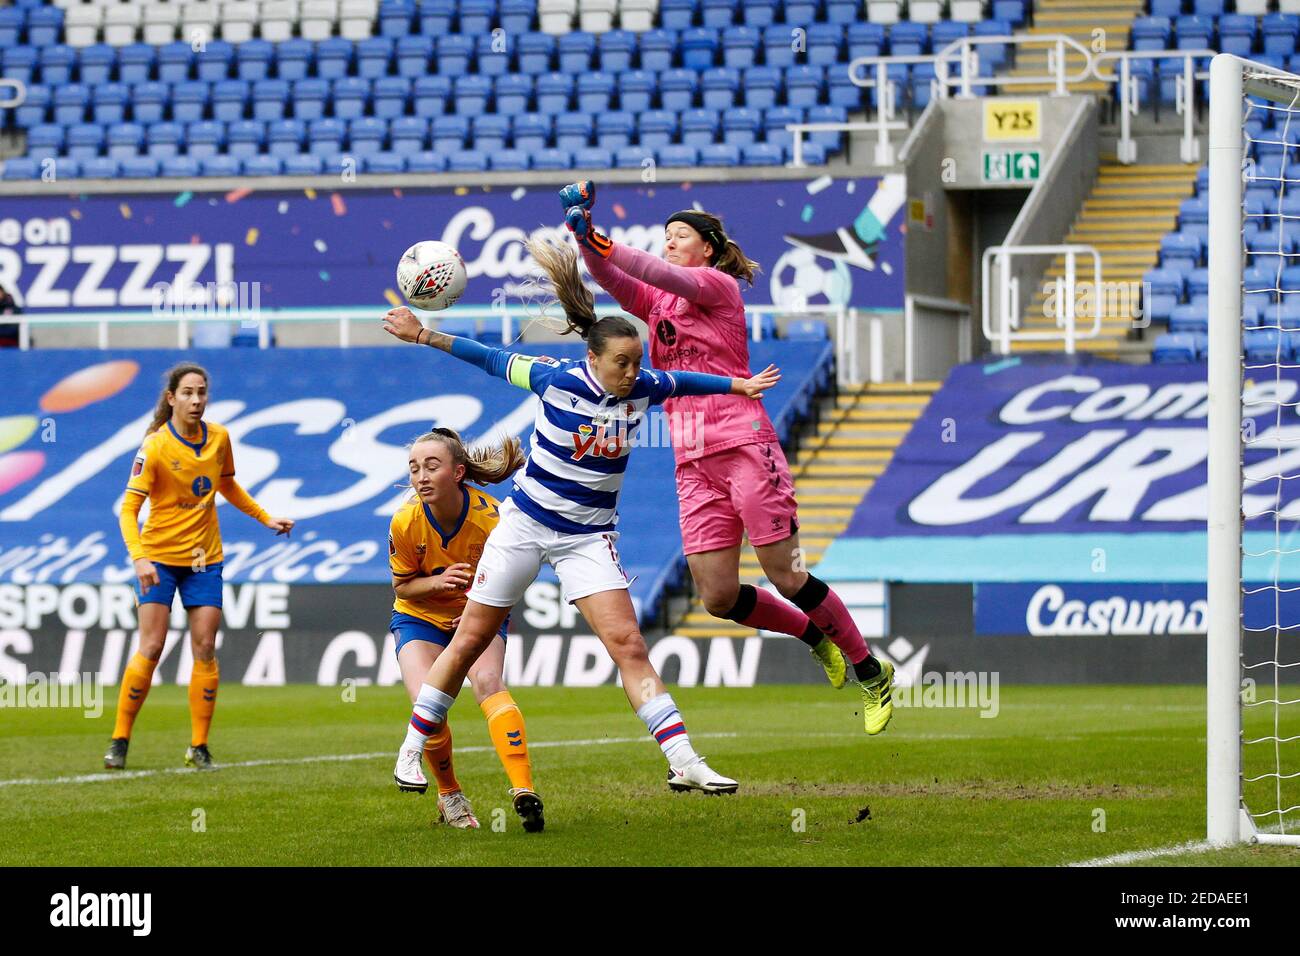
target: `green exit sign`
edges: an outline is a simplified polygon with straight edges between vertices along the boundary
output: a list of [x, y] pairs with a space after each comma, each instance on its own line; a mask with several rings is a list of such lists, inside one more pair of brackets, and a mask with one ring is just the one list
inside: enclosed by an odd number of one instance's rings
[[1037, 150], [986, 150], [982, 152], [983, 162], [983, 182], [990, 183], [1032, 182], [1038, 179], [1041, 166], [1041, 153]]

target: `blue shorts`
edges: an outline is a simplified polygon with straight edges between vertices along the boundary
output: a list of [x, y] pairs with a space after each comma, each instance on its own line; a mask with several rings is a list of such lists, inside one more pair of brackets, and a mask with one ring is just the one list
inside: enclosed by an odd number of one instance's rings
[[222, 607], [222, 563], [208, 565], [203, 571], [196, 571], [187, 566], [172, 566], [154, 562], [159, 579], [159, 583], [150, 587], [147, 593], [141, 593], [139, 578], [133, 580], [138, 603], [156, 603], [171, 608], [175, 594], [179, 589], [182, 605], [186, 608], [201, 606]]
[[[401, 648], [410, 641], [424, 641], [436, 644], [445, 648], [450, 643], [454, 632], [445, 631], [422, 619], [393, 610], [389, 629], [395, 638], [395, 652], [400, 655]], [[510, 617], [506, 618], [498, 633], [505, 641]]]

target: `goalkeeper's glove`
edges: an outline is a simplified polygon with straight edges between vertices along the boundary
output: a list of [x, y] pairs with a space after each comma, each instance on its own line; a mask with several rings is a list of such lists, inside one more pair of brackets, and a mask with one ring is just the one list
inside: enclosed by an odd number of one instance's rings
[[608, 258], [612, 251], [613, 244], [609, 238], [597, 230], [592, 223], [589, 210], [576, 206], [569, 209], [566, 214], [565, 221], [566, 227], [573, 233], [579, 244], [595, 252], [603, 258]]
[[572, 207], [578, 207], [588, 211], [593, 207], [595, 198], [595, 186], [593, 181], [583, 181], [565, 186], [559, 193], [562, 205], [567, 213]]

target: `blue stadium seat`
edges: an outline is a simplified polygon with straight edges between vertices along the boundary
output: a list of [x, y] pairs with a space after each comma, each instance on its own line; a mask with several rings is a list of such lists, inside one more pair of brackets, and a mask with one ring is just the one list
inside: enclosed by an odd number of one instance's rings
[[1171, 312], [1169, 322], [1169, 332], [1204, 333], [1208, 330], [1208, 312], [1205, 304], [1189, 303], [1176, 306]]
[[826, 67], [840, 62], [845, 32], [841, 25], [821, 22], [811, 24], [807, 29], [807, 51], [806, 60], [809, 65]]
[[14, 125], [20, 128], [28, 128], [45, 122], [49, 113], [49, 108], [53, 98], [50, 88], [42, 85], [29, 85], [24, 103], [13, 110]]
[[387, 152], [380, 152], [362, 156], [362, 169], [365, 173], [374, 174], [399, 174], [405, 170], [405, 157], [401, 155]]
[[366, 115], [370, 92], [370, 81], [361, 77], [345, 76], [333, 80], [331, 92], [333, 115], [340, 119], [354, 119]]
[[384, 119], [393, 119], [404, 115], [411, 91], [411, 79], [399, 76], [386, 76], [375, 79], [373, 85], [372, 112], [374, 116]]
[[229, 122], [236, 121], [244, 118], [250, 97], [250, 83], [242, 80], [223, 80], [214, 84], [212, 91], [212, 114], [214, 119]]
[[[805, 165], [818, 166], [825, 164], [828, 150], [822, 144], [805, 139], [803, 143], [801, 160]], [[784, 149], [785, 158], [787, 162], [793, 162], [793, 143]]]
[[290, 154], [283, 157], [283, 174], [288, 175], [319, 175], [325, 167], [323, 157], [309, 154]]
[[618, 75], [618, 85], [620, 109], [629, 112], [638, 113], [651, 108], [653, 97], [658, 85], [656, 76], [652, 73], [642, 70], [629, 70]]
[[681, 142], [686, 145], [700, 147], [714, 143], [718, 138], [720, 126], [719, 112], [715, 109], [697, 109], [684, 112], [681, 117]]
[[[972, 25], [964, 22], [950, 21], [940, 21], [933, 24], [930, 29], [931, 49], [936, 54], [952, 43], [961, 38], [971, 35], [972, 31]], [[981, 47], [978, 51], [983, 52]]]
[[782, 89], [783, 73], [767, 65], [746, 70], [744, 76], [745, 106], [757, 109], [766, 109], [775, 105]]
[[1207, 197], [1193, 197], [1181, 202], [1178, 220], [1180, 224], [1195, 223], [1208, 223], [1209, 205]]
[[545, 74], [536, 79], [536, 108], [538, 112], [553, 114], [565, 112], [569, 109], [574, 86], [574, 77], [562, 74]]
[[926, 25], [909, 21], [903, 21], [890, 25], [888, 32], [890, 54], [896, 56], [909, 55], [921, 55], [929, 52], [929, 34]]
[[655, 150], [640, 146], [626, 146], [616, 150], [614, 154], [614, 168], [645, 168], [648, 162], [655, 161]]
[[173, 120], [184, 123], [198, 121], [204, 118], [207, 111], [211, 91], [210, 84], [205, 81], [184, 81], [173, 85], [171, 96], [171, 115]]
[[601, 113], [596, 120], [596, 144], [604, 149], [613, 151], [628, 147], [636, 127], [636, 119], [633, 114], [620, 111]]
[[372, 117], [361, 117], [349, 121], [348, 126], [349, 152], [359, 156], [368, 156], [383, 152], [388, 133], [388, 125], [386, 121]]
[[412, 33], [415, 22], [416, 4], [413, 0], [382, 0], [379, 6], [378, 16], [380, 35], [400, 39]]
[[196, 78], [213, 82], [224, 80], [229, 76], [234, 59], [234, 46], [226, 41], [213, 39], [208, 41], [195, 53], [194, 60]]
[[1292, 13], [1273, 13], [1262, 18], [1261, 27], [1264, 54], [1289, 55], [1295, 51], [1297, 34], [1300, 34], [1300, 16]]
[[[1184, 15], [1176, 18], [1174, 22], [1175, 48], [1180, 49], [1191, 49], [1212, 48], [1215, 40], [1215, 25], [1211, 19], [1192, 15]], [[1288, 50], [1284, 53], [1289, 54], [1292, 50]]]
[[276, 77], [290, 82], [301, 80], [308, 76], [315, 59], [315, 46], [311, 41], [300, 38], [293, 38], [275, 44], [275, 55]]
[[729, 143], [718, 143], [704, 146], [700, 148], [700, 165], [706, 167], [728, 167], [740, 165], [740, 147]]
[[736, 19], [737, 7], [740, 0], [702, 0], [700, 7], [701, 22], [704, 26], [717, 29], [721, 28], [726, 29], [731, 28]]
[[1164, 50], [1168, 48], [1172, 33], [1172, 25], [1169, 17], [1159, 16], [1134, 18], [1131, 31], [1131, 49], [1141, 51]]
[[661, 73], [659, 77], [659, 92], [661, 107], [666, 110], [682, 111], [694, 107], [699, 83], [698, 74], [692, 69], [671, 69]]
[[333, 155], [341, 152], [347, 131], [345, 122], [335, 118], [316, 118], [308, 122], [308, 150], [311, 154], [324, 157]]
[[519, 37], [517, 45], [517, 63], [520, 72], [534, 75], [546, 73], [551, 70], [556, 43], [554, 37], [541, 32], [528, 32]]
[[408, 172], [421, 173], [430, 173], [446, 171], [447, 166], [447, 158], [446, 154], [430, 151], [423, 151], [410, 154], [405, 157], [405, 167]]
[[883, 24], [865, 21], [858, 21], [849, 24], [847, 31], [847, 55], [849, 60], [861, 57], [872, 57], [882, 55], [886, 38], [885, 28]]
[[471, 34], [480, 34], [489, 32], [492, 18], [495, 13], [496, 4], [495, 0], [462, 0], [458, 3], [459, 27], [461, 32]]
[[790, 28], [784, 24], [776, 24], [764, 28], [763, 35], [764, 63], [770, 67], [788, 67], [794, 65], [796, 61], [796, 56]]
[[235, 72], [237, 77], [252, 83], [269, 77], [271, 64], [275, 57], [275, 46], [268, 41], [260, 39], [251, 39], [237, 45], [235, 53]]
[[357, 75], [372, 79], [388, 75], [393, 58], [396, 41], [385, 35], [362, 40], [356, 45]]
[[616, 83], [615, 78], [612, 74], [601, 72], [578, 74], [576, 81], [577, 101], [577, 110], [594, 114], [610, 109], [612, 97]]
[[354, 51], [354, 44], [349, 40], [339, 37], [331, 37], [316, 43], [314, 52], [315, 72], [319, 78], [337, 80], [348, 76], [351, 70]]
[[598, 36], [599, 68], [603, 71], [617, 74], [631, 69], [633, 56], [637, 48], [637, 39], [635, 34], [625, 30], [613, 30]]
[[69, 125], [82, 122], [85, 118], [90, 100], [89, 88], [81, 84], [68, 84], [55, 88], [53, 100], [53, 117], [55, 122], [65, 125]]
[[[272, 155], [288, 158], [302, 152], [306, 134], [306, 124], [300, 119], [281, 119], [269, 123], [267, 129], [267, 152]], [[289, 166], [286, 162], [286, 173]]]
[[438, 75], [416, 77], [413, 87], [413, 111], [416, 116], [431, 117], [444, 114], [444, 104], [451, 98], [451, 81], [449, 77]]
[[1165, 17], [1171, 19], [1182, 14], [1185, 3], [1184, 0], [1149, 0], [1149, 10], [1151, 15]]
[[1192, 0], [1192, 13], [1201, 16], [1215, 18], [1220, 18], [1224, 15], [1226, 7], [1226, 0]]
[[1197, 357], [1197, 346], [1195, 338], [1191, 334], [1183, 333], [1168, 333], [1159, 335], [1156, 339], [1152, 353], [1152, 362], [1156, 364], [1173, 364], [1194, 362]]
[[420, 33], [436, 36], [452, 32], [453, 26], [452, 22], [456, 12], [456, 0], [420, 0], [417, 11]]
[[736, 104], [740, 86], [740, 71], [726, 67], [706, 70], [701, 76], [702, 102], [704, 107], [716, 110], [730, 109]]
[[803, 123], [804, 115], [802, 108], [791, 106], [770, 108], [764, 112], [764, 138], [767, 143], [776, 144], [783, 147], [790, 145], [793, 141], [793, 134], [785, 129], [789, 124]]
[[505, 149], [511, 126], [510, 118], [494, 113], [483, 113], [472, 116], [471, 125], [473, 139], [472, 148], [489, 154]]
[[559, 68], [560, 72], [579, 74], [593, 70], [593, 60], [598, 42], [594, 34], [578, 31], [559, 36], [557, 47]]
[[1019, 27], [1025, 23], [1027, 15], [1027, 0], [993, 0], [991, 9], [993, 18], [1007, 21], [1014, 27]]
[[593, 118], [587, 113], [568, 112], [559, 114], [555, 119], [556, 147], [573, 152], [582, 149], [590, 145], [594, 124]]
[[[786, 100], [788, 105], [798, 107], [808, 107], [816, 105], [822, 100], [825, 83], [825, 69], [818, 66], [801, 65], [788, 68], [785, 79], [787, 93]], [[925, 63], [933, 71], [933, 66]]]
[[160, 165], [160, 160], [150, 156], [132, 156], [120, 158], [119, 177], [126, 179], [151, 179], [158, 177]]
[[1246, 363], [1253, 365], [1268, 365], [1272, 363], [1286, 363], [1293, 357], [1288, 336], [1284, 336], [1277, 329], [1258, 329], [1243, 332], [1243, 341]]
[[499, 31], [476, 34], [475, 44], [474, 63], [479, 74], [496, 78], [506, 75], [510, 72], [510, 66], [513, 60], [514, 48], [513, 36]]
[[[119, 160], [113, 157], [101, 156], [84, 158], [80, 165], [80, 178], [106, 180], [118, 178], [120, 169]], [[67, 175], [67, 171], [61, 168], [58, 172], [62, 175]]]
[[656, 148], [672, 143], [677, 136], [678, 121], [677, 114], [667, 110], [653, 110], [642, 113], [638, 118], [638, 141], [641, 146]]
[[280, 176], [285, 170], [285, 162], [278, 156], [269, 156], [262, 153], [258, 156], [239, 156], [243, 161], [243, 176]]
[[[327, 111], [327, 105], [331, 100], [331, 84], [328, 80], [317, 78], [308, 78], [292, 82], [292, 114], [294, 118], [308, 122], [323, 118]], [[260, 100], [257, 91], [262, 85], [255, 87], [254, 97], [255, 101], [254, 114], [258, 119], [269, 120], [283, 118], [274, 105], [270, 104], [259, 110]], [[277, 87], [267, 86], [267, 91], [274, 91]]]
[[743, 20], [744, 24], [751, 27], [764, 28], [774, 23], [776, 9], [778, 5], [777, 0], [746, 0], [741, 5]]
[[696, 166], [700, 160], [697, 146], [684, 144], [669, 144], [661, 147], [657, 150], [659, 164], [665, 167], [677, 167], [688, 168]]
[[[988, 64], [994, 71], [999, 70], [1008, 64], [1009, 59], [1008, 44], [981, 44], [977, 48], [981, 65]], [[1011, 36], [1014, 28], [1010, 22], [996, 19], [987, 19], [973, 24], [972, 35], [982, 37], [990, 37]]]
[[612, 151], [603, 147], [584, 147], [573, 151], [573, 169], [607, 169], [612, 167], [613, 161]]
[[501, 27], [510, 35], [519, 35], [529, 31], [533, 28], [536, 11], [536, 0], [500, 0], [498, 8], [498, 16]]
[[475, 116], [485, 113], [492, 90], [492, 79], [478, 74], [468, 74], [455, 77], [453, 84], [453, 100], [455, 112], [460, 115]]
[[38, 57], [36, 48], [22, 46], [8, 48], [3, 51], [3, 74], [5, 78], [14, 79], [27, 84], [32, 82]]
[[1180, 303], [1185, 294], [1186, 284], [1184, 274], [1173, 270], [1158, 268], [1147, 271], [1143, 276], [1146, 316], [1153, 321], [1167, 323], [1173, 308]]
[[162, 82], [177, 83], [190, 79], [194, 55], [189, 43], [176, 41], [162, 46], [157, 52], [157, 78]]
[[142, 152], [145, 142], [145, 128], [139, 124], [131, 123], [118, 123], [109, 127], [107, 137], [107, 147], [106, 154], [111, 157], [119, 159], [136, 156]]
[[660, 21], [663, 27], [668, 29], [683, 30], [691, 26], [694, 16], [696, 0], [659, 0]]
[[113, 69], [117, 64], [117, 47], [109, 47], [107, 43], [96, 43], [95, 46], [83, 48], [77, 62], [77, 80], [90, 86], [108, 82], [113, 73]]
[[214, 155], [200, 158], [200, 166], [202, 175], [207, 176], [235, 177], [239, 176], [242, 170], [242, 161], [237, 157], [226, 155]]
[[1218, 22], [1219, 44], [1220, 51], [1244, 57], [1251, 57], [1259, 30], [1259, 19], [1253, 16], [1234, 14], [1220, 16]]
[[470, 122], [468, 117], [448, 115], [433, 117], [431, 126], [433, 151], [446, 154], [460, 151], [464, 149], [469, 136]]
[[0, 47], [15, 47], [19, 42], [19, 38], [26, 20], [25, 12], [21, 9], [12, 7], [0, 8]]
[[574, 168], [574, 164], [572, 152], [566, 149], [558, 148], [549, 148], [536, 151], [532, 157], [532, 169], [537, 170], [556, 171]]
[[706, 27], [684, 29], [678, 44], [681, 56], [683, 67], [697, 72], [711, 68], [714, 64], [719, 43], [718, 30]]
[[33, 6], [28, 9], [26, 18], [27, 28], [27, 42], [31, 45], [37, 47], [47, 46], [58, 42], [64, 18], [64, 11], [60, 8], [48, 6]]
[[3, 173], [0, 177], [5, 180], [30, 180], [39, 178], [41, 173], [40, 163], [37, 159], [24, 157], [10, 157], [1, 161], [3, 165]]
[[66, 137], [66, 128], [60, 124], [38, 124], [29, 129], [27, 135], [27, 146], [29, 154], [35, 156], [56, 156], [63, 150]]
[[743, 147], [742, 154], [742, 166], [778, 166], [784, 164], [784, 151], [781, 146], [773, 143], [764, 142], [751, 144]]
[[[256, 81], [252, 88], [252, 117], [259, 120], [270, 121], [284, 118], [289, 101], [290, 85], [289, 81], [278, 79]], [[299, 114], [298, 99], [298, 88], [301, 84], [310, 82], [318, 85], [320, 92], [317, 99], [318, 109], [323, 109], [324, 93], [324, 80], [301, 81], [294, 82], [294, 105], [295, 115]], [[311, 109], [304, 107], [302, 111], [302, 118], [311, 118]]]
[[746, 69], [755, 65], [758, 59], [758, 51], [762, 43], [762, 35], [758, 29], [746, 26], [736, 26], [723, 30], [723, 54], [722, 61], [724, 66], [733, 69]]
[[497, 77], [494, 83], [494, 96], [496, 111], [506, 115], [522, 114], [527, 112], [533, 89], [533, 81], [531, 76], [511, 73]]
[[163, 158], [160, 163], [160, 176], [168, 178], [197, 178], [200, 174], [200, 165], [199, 160], [184, 155]]
[[93, 86], [92, 117], [93, 121], [105, 125], [120, 123], [124, 121], [127, 105], [131, 97], [131, 90], [128, 85], [117, 83], [105, 83]]
[[524, 113], [512, 117], [511, 130], [513, 148], [531, 153], [535, 153], [546, 148], [551, 139], [553, 125], [552, 118], [546, 114], [532, 114]]
[[739, 147], [755, 142], [762, 127], [762, 115], [760, 110], [745, 107], [725, 111], [722, 119], [725, 142]]
[[448, 170], [454, 172], [477, 172], [486, 171], [488, 167], [488, 156], [481, 151], [470, 149], [453, 151], [448, 156]]
[[227, 151], [231, 154], [244, 159], [260, 154], [266, 136], [265, 123], [257, 120], [238, 120], [230, 123], [227, 128]]
[[813, 22], [820, 4], [820, 0], [784, 0], [783, 7], [783, 19], [787, 24], [805, 26]]
[[826, 324], [823, 320], [809, 319], [803, 319], [790, 322], [785, 329], [784, 338], [797, 341], [824, 341], [829, 340], [829, 332]]
[[161, 160], [173, 157], [180, 154], [185, 140], [184, 128], [181, 124], [169, 122], [150, 123], [146, 128], [146, 151], [148, 156]]
[[642, 33], [639, 38], [640, 68], [645, 70], [660, 71], [671, 69], [677, 44], [677, 31], [658, 29]]
[[431, 36], [425, 35], [399, 36], [396, 45], [396, 57], [397, 73], [408, 78], [417, 79], [428, 75], [430, 62], [435, 44]]
[[1160, 253], [1160, 259], [1162, 267], [1169, 268], [1177, 268], [1176, 263], [1184, 263], [1182, 272], [1199, 266], [1201, 258], [1201, 244], [1197, 238], [1174, 232], [1165, 235], [1161, 240]]
[[526, 151], [517, 149], [500, 149], [489, 154], [489, 164], [491, 169], [495, 171], [523, 171], [529, 169], [529, 155]]
[[390, 122], [390, 147], [393, 153], [407, 155], [424, 151], [428, 145], [430, 122], [428, 118], [412, 116], [396, 118]]
[[84, 159], [96, 157], [101, 154], [104, 144], [104, 128], [97, 124], [89, 123], [79, 123], [70, 126], [67, 131], [66, 142], [66, 154], [75, 159]]
[[212, 121], [198, 121], [189, 124], [185, 131], [185, 139], [187, 146], [187, 154], [196, 158], [203, 159], [220, 153], [225, 143], [225, 127], [223, 123]]
[[65, 45], [57, 44], [40, 49], [38, 56], [40, 71], [40, 82], [50, 86], [56, 86], [71, 83], [73, 70], [78, 58], [77, 50]]

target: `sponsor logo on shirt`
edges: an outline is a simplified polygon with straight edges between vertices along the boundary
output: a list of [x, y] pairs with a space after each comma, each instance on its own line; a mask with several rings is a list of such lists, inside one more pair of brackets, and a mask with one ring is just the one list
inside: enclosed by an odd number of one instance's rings
[[623, 451], [625, 436], [621, 431], [608, 436], [604, 426], [594, 430], [590, 425], [581, 425], [577, 433], [571, 433], [575, 451], [571, 457], [573, 461], [579, 461], [588, 455], [613, 459], [619, 458]]

